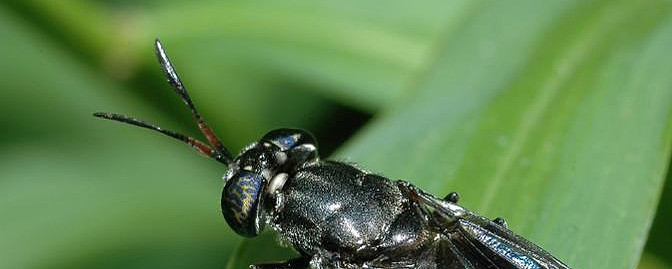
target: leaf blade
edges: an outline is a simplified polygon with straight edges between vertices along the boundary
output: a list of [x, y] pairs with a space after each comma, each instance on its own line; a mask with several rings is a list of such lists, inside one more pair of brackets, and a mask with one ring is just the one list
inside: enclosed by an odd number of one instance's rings
[[[669, 37], [668, 6], [659, 2], [633, 3], [620, 2], [620, 6], [584, 6], [586, 17], [583, 25], [590, 29], [576, 28], [567, 35], [576, 42], [562, 43], [577, 46], [550, 58], [566, 61], [578, 60], [577, 65], [561, 67], [557, 75], [549, 65], [549, 58], [534, 57], [546, 63], [528, 65], [512, 83], [502, 83], [495, 97], [481, 96], [473, 100], [464, 100], [450, 83], [444, 83], [450, 90], [443, 95], [438, 94], [441, 84], [425, 83], [415, 98], [398, 111], [392, 112], [342, 154], [381, 170], [386, 169], [403, 178], [415, 178], [419, 184], [444, 193], [450, 188], [465, 193], [465, 203], [480, 213], [493, 217], [501, 215], [510, 219], [515, 230], [539, 243], [578, 268], [633, 268], [638, 260], [655, 207], [670, 151], [670, 103], [672, 83], [667, 75], [672, 70], [664, 51], [672, 42]], [[390, 130], [384, 125], [397, 126], [411, 115], [421, 114], [439, 126], [417, 128], [419, 135], [406, 137], [387, 143], [402, 146], [404, 151], [389, 147], [375, 151], [369, 146]], [[447, 95], [458, 102], [487, 102], [487, 106], [473, 110], [465, 104], [457, 112], [446, 106], [429, 112], [431, 93], [435, 93], [434, 98], [445, 100]], [[406, 149], [412, 157], [423, 156], [430, 160], [448, 164], [438, 168], [417, 163], [389, 165], [385, 168], [386, 156], [403, 155]], [[462, 114], [464, 118], [451, 121], [447, 128], [441, 119], [455, 112]], [[612, 179], [598, 172], [604, 169], [619, 172]], [[423, 140], [424, 149], [413, 149], [413, 140]], [[651, 21], [635, 23], [644, 14], [648, 14]], [[449, 81], [435, 73], [428, 80]], [[628, 187], [610, 189], [613, 181]], [[488, 92], [483, 86], [470, 89], [482, 93]], [[605, 219], [609, 219], [609, 229], [603, 229]], [[595, 244], [604, 244], [612, 248], [598, 248]], [[465, 54], [463, 49], [448, 54]], [[631, 208], [634, 212], [623, 213], [624, 208]], [[612, 196], [620, 198], [616, 202], [611, 201]], [[572, 23], [559, 19], [557, 23]], [[494, 61], [506, 61], [505, 56]], [[444, 157], [452, 152], [456, 157]], [[618, 158], [630, 154], [629, 159]], [[595, 195], [603, 200], [594, 201]], [[439, 183], [432, 179], [445, 179]], [[579, 223], [590, 228], [582, 229]]]

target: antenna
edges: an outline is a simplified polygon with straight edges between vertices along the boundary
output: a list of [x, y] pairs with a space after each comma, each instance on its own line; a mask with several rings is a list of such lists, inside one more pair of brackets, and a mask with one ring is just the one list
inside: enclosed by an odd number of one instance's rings
[[210, 127], [203, 119], [195, 107], [192, 101], [173, 66], [160, 41], [156, 38], [155, 45], [156, 55], [164, 73], [170, 85], [178, 94], [190, 110], [194, 119], [196, 120], [199, 128], [208, 141], [210, 145], [188, 136], [169, 130], [164, 129], [160, 126], [131, 117], [119, 114], [99, 112], [92, 114], [97, 117], [125, 123], [156, 131], [168, 136], [179, 140], [187, 144], [204, 156], [214, 159], [229, 166], [233, 162], [233, 158], [229, 151], [225, 148]]
[[220, 162], [228, 165], [231, 161], [217, 151], [206, 144], [194, 138], [169, 130], [164, 129], [157, 125], [150, 123], [131, 117], [123, 115], [111, 113], [98, 112], [93, 114], [93, 116], [110, 120], [117, 121], [145, 128], [159, 132], [163, 134], [181, 141], [187, 144], [197, 151], [197, 152], [206, 157], [212, 158]]
[[171, 86], [191, 111], [192, 115], [197, 122], [199, 128], [210, 144], [213, 148], [229, 159], [233, 159], [230, 153], [222, 144], [210, 127], [203, 119], [195, 107], [192, 101], [180, 79], [178, 74], [172, 64], [159, 39], [156, 39], [155, 46], [156, 55], [167, 79]]

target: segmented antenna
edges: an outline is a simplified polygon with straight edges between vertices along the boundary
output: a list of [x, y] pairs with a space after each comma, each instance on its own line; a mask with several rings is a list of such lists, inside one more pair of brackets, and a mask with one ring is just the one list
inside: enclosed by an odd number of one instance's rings
[[210, 127], [203, 119], [193, 104], [186, 90], [159, 40], [156, 38], [155, 45], [156, 54], [163, 71], [170, 85], [178, 94], [190, 110], [201, 131], [206, 138], [210, 145], [188, 136], [172, 131], [164, 129], [157, 125], [153, 124], [131, 117], [119, 114], [98, 112], [93, 115], [97, 117], [121, 122], [156, 131], [168, 136], [179, 140], [189, 145], [198, 152], [203, 155], [214, 159], [227, 165], [232, 164], [233, 158], [229, 151], [225, 148]]
[[194, 138], [169, 130], [164, 129], [157, 125], [150, 123], [131, 117], [119, 114], [111, 113], [98, 112], [93, 114], [96, 117], [117, 121], [153, 130], [186, 143], [203, 156], [211, 158], [225, 164], [230, 164], [231, 160], [221, 155], [221, 153], [215, 150], [208, 145]]
[[232, 160], [232, 156], [230, 153], [222, 144], [218, 138], [209, 126], [203, 119], [195, 107], [192, 101], [180, 79], [178, 74], [172, 64], [159, 39], [155, 39], [155, 49], [157, 58], [170, 85], [181, 98], [190, 110], [194, 118], [197, 122], [199, 128], [212, 147], [226, 157]]

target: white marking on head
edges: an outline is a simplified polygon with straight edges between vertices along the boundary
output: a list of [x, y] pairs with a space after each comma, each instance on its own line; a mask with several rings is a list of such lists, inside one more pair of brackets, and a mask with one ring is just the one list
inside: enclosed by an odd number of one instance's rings
[[341, 208], [341, 204], [339, 203], [333, 203], [328, 205], [328, 209], [333, 212], [339, 210]]
[[272, 178], [268, 184], [267, 191], [267, 192], [272, 198], [275, 196], [276, 192], [281, 190], [287, 180], [289, 174], [285, 173], [278, 173]]

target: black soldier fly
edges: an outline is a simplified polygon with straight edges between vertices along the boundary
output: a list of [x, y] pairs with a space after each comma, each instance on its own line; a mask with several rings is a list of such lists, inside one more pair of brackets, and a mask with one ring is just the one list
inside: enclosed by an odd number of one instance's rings
[[451, 193], [441, 200], [402, 180], [394, 181], [345, 163], [320, 159], [315, 139], [309, 132], [298, 129], [278, 129], [270, 131], [259, 140], [246, 147], [234, 158], [199, 114], [161, 44], [157, 39], [155, 43], [156, 55], [168, 81], [190, 110], [208, 144], [195, 139], [128, 116], [109, 113], [94, 113], [96, 117], [118, 121], [154, 130], [184, 142], [201, 154], [226, 165], [229, 169], [223, 177], [226, 181], [221, 198], [221, 209], [226, 222], [238, 234], [247, 237], [257, 236], [266, 226], [275, 231], [301, 254], [299, 258], [277, 263], [251, 265], [250, 268], [426, 268], [467, 269], [496, 268], [521, 269], [570, 268], [544, 250], [508, 229], [502, 218], [491, 220], [471, 212], [458, 204], [459, 194]]

